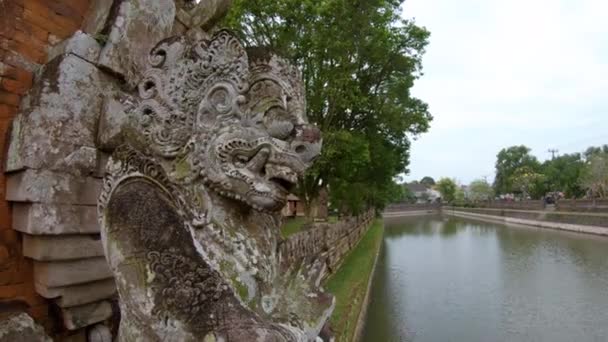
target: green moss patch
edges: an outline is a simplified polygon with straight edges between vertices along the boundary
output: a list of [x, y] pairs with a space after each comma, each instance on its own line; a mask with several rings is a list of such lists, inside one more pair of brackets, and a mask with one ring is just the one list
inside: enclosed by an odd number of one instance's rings
[[367, 289], [367, 287], [372, 271], [374, 262], [382, 241], [384, 227], [382, 220], [378, 219], [373, 222], [372, 226], [366, 233], [358, 244], [345, 259], [338, 271], [329, 278], [326, 284], [326, 289], [336, 297], [336, 307], [330, 319], [331, 325], [336, 335], [336, 341], [353, 341], [357, 323]]

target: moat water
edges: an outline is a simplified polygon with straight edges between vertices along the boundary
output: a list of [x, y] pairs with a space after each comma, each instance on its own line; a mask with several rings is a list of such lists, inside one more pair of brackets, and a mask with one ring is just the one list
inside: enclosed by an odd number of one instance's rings
[[437, 216], [413, 218], [385, 219], [385, 234], [375, 273], [363, 340], [367, 342], [393, 341], [440, 342], [562, 341], [567, 342], [594, 341], [608, 341], [608, 238], [590, 235], [523, 227], [515, 227]]

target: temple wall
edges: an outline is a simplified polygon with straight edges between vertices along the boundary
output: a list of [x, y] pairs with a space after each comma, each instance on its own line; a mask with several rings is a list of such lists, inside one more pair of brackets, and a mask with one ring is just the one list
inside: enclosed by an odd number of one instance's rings
[[316, 223], [313, 228], [297, 233], [288, 237], [280, 246], [283, 258], [283, 262], [291, 264], [309, 260], [325, 259], [327, 268], [323, 278], [326, 278], [338, 269], [346, 256], [357, 244], [370, 227], [374, 218], [374, 212], [370, 211], [357, 217], [350, 217], [333, 224], [325, 223]]
[[[89, 10], [90, 4], [88, 0], [59, 0], [55, 1], [1, 0], [0, 5], [0, 158], [3, 171], [6, 171], [7, 152], [11, 127], [14, 118], [18, 115], [41, 68], [48, 60], [50, 50], [60, 42], [78, 30]], [[34, 280], [35, 258], [23, 257], [27, 252], [28, 237], [14, 229], [14, 220], [17, 204], [6, 200], [7, 182], [11, 175], [2, 173], [0, 175], [0, 315], [4, 316], [13, 311], [25, 311], [49, 331], [58, 330], [49, 316], [49, 304], [36, 290]]]
[[147, 66], [149, 50], [162, 39], [178, 34], [206, 35], [202, 28], [208, 28], [227, 8], [218, 8], [215, 2], [203, 2], [198, 6], [187, 0], [163, 1], [131, 0], [0, 0], [0, 158], [2, 170], [0, 174], [0, 320], [18, 312], [27, 312], [56, 340], [83, 341], [89, 340], [106, 341], [114, 327], [112, 319], [117, 311], [115, 286], [103, 254], [97, 219], [96, 205], [106, 162], [110, 154], [120, 141], [118, 133], [125, 116], [116, 105], [115, 94], [120, 90], [133, 90]]

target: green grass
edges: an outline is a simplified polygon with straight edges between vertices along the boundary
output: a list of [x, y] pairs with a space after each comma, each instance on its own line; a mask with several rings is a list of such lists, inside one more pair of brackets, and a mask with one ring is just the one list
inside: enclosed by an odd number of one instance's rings
[[286, 219], [281, 228], [281, 233], [283, 238], [287, 238], [288, 236], [292, 235], [301, 231], [307, 221], [305, 217], [298, 217], [294, 218], [290, 218]]
[[367, 289], [367, 287], [377, 252], [381, 245], [384, 227], [382, 220], [377, 219], [373, 222], [372, 227], [368, 230], [359, 243], [346, 258], [344, 262], [337, 272], [329, 278], [326, 284], [326, 289], [336, 297], [336, 306], [334, 311], [330, 320], [332, 328], [335, 332], [337, 341], [353, 341], [358, 318]]

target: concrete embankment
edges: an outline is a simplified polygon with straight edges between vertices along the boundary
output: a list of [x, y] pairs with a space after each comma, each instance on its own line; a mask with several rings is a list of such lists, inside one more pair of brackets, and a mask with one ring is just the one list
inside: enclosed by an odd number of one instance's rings
[[576, 232], [608, 236], [608, 213], [561, 212], [545, 210], [525, 210], [509, 209], [477, 208], [443, 207], [441, 212], [446, 215], [509, 224], [523, 225]]

